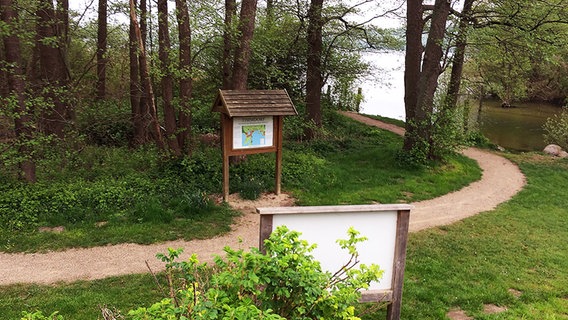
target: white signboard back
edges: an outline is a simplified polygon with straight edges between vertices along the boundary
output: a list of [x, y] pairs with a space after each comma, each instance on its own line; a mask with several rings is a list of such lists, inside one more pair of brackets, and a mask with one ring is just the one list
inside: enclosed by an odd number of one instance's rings
[[327, 213], [326, 215], [305, 213], [301, 214], [282, 214], [273, 216], [273, 229], [284, 224], [288, 229], [298, 231], [302, 233], [300, 238], [307, 241], [311, 244], [317, 244], [317, 248], [312, 252], [315, 258], [321, 262], [322, 269], [334, 273], [340, 269], [351, 258], [346, 250], [342, 250], [336, 240], [348, 238], [347, 230], [352, 227], [369, 240], [358, 244], [359, 259], [361, 264], [377, 264], [384, 273], [381, 281], [371, 283], [370, 290], [386, 290], [392, 288], [393, 263], [395, 252], [397, 217], [397, 210], [389, 211], [367, 212]]

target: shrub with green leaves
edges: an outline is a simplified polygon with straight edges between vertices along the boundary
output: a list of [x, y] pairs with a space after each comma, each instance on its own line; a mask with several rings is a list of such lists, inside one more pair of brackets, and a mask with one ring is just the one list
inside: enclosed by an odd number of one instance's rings
[[105, 146], [126, 146], [131, 139], [132, 131], [132, 124], [130, 118], [130, 107], [123, 101], [106, 100], [106, 101], [91, 102], [87, 105], [81, 105], [77, 113], [77, 128], [81, 134], [85, 136], [87, 140], [90, 144]]
[[565, 149], [568, 149], [568, 108], [565, 107], [560, 114], [549, 118], [547, 120], [543, 126], [544, 132], [545, 130], [544, 138], [547, 143], [551, 143], [556, 144], [560, 146]]
[[194, 254], [188, 261], [175, 262], [182, 250], [169, 249], [169, 254], [158, 254], [159, 258], [166, 263], [166, 276], [169, 289], [167, 293], [169, 297], [149, 307], [130, 311], [128, 315], [131, 319], [139, 320], [150, 319], [359, 319], [355, 314], [355, 307], [361, 295], [360, 290], [368, 288], [370, 282], [379, 280], [383, 273], [377, 265], [358, 265], [356, 244], [366, 239], [351, 227], [348, 232], [349, 238], [344, 240], [338, 240], [339, 246], [351, 253], [351, 258], [335, 275], [322, 270], [319, 262], [310, 254], [315, 247], [300, 239], [300, 233], [289, 230], [285, 227], [278, 227], [265, 242], [265, 254], [254, 248], [248, 252], [226, 248], [226, 258], [217, 257], [212, 268], [198, 262]]

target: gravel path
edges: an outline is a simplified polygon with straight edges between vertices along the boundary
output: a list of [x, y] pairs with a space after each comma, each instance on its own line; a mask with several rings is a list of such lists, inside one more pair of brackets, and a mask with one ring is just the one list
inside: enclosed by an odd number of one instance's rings
[[[91, 280], [114, 276], [136, 273], [143, 273], [148, 271], [147, 263], [153, 270], [161, 270], [162, 266], [155, 258], [156, 252], [167, 252], [168, 247], [186, 249], [182, 258], [188, 257], [192, 253], [196, 253], [201, 261], [211, 261], [214, 254], [222, 254], [223, 247], [228, 246], [235, 248], [249, 248], [258, 245], [259, 222], [258, 216], [255, 212], [255, 207], [284, 206], [293, 205], [293, 199], [286, 194], [276, 195], [267, 194], [255, 201], [243, 201], [232, 195], [228, 201], [233, 207], [244, 212], [243, 216], [238, 219], [232, 231], [222, 236], [207, 240], [183, 241], [174, 241], [150, 245], [125, 244], [83, 249], [71, 249], [59, 252], [24, 254], [12, 254], [0, 253], [0, 285], [8, 285], [18, 283], [28, 283], [51, 284], [59, 282], [70, 282], [80, 280]], [[525, 178], [516, 165], [504, 158], [489, 152], [473, 148], [462, 151], [465, 155], [477, 161], [484, 172], [482, 178], [458, 191], [430, 200], [413, 203], [415, 208], [411, 213], [410, 230], [416, 231], [431, 227], [449, 224], [484, 211], [490, 210], [514, 196], [525, 185]], [[352, 113], [344, 113], [345, 115], [367, 124], [379, 127], [400, 134], [404, 134], [404, 129]]]
[[[464, 155], [477, 161], [483, 171], [481, 179], [457, 191], [434, 199], [413, 203], [415, 207], [411, 212], [410, 231], [416, 231], [436, 226], [449, 224], [481, 212], [492, 210], [499, 204], [508, 200], [522, 189], [525, 184], [525, 178], [518, 167], [510, 161], [491, 152], [474, 148], [468, 148], [462, 151]], [[363, 123], [385, 129], [400, 135], [404, 135], [404, 129], [400, 127], [375, 120], [356, 113], [342, 112], [342, 114]]]

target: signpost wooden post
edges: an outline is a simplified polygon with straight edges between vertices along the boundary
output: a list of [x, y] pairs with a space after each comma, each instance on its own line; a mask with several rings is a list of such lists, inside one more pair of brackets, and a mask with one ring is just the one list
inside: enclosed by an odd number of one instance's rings
[[383, 205], [361, 205], [329, 206], [256, 208], [260, 215], [260, 237], [259, 248], [263, 251], [264, 241], [278, 225], [286, 225], [290, 230], [294, 230], [302, 233], [302, 239], [318, 246], [312, 253], [315, 258], [320, 261], [322, 268], [333, 273], [339, 269], [348, 258], [348, 254], [344, 254], [336, 243], [336, 239], [345, 239], [348, 227], [353, 227], [369, 239], [358, 246], [360, 262], [366, 264], [376, 263], [385, 272], [382, 280], [376, 283], [371, 283], [369, 290], [362, 292], [361, 302], [389, 302], [387, 309], [387, 320], [396, 320], [400, 319], [406, 252], [411, 205], [401, 204], [387, 204]]
[[279, 195], [281, 191], [282, 147], [282, 139], [283, 116], [298, 114], [290, 98], [285, 90], [220, 90], [211, 111], [221, 112], [221, 140], [223, 159], [223, 199], [227, 202], [229, 195], [229, 157], [242, 155], [271, 152], [276, 153], [275, 184], [275, 193]]

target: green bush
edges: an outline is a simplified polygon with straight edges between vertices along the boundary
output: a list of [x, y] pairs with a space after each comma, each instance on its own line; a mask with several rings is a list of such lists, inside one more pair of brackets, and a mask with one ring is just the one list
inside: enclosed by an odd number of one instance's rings
[[192, 110], [192, 129], [195, 133], [199, 134], [212, 133], [216, 133], [220, 132], [220, 118], [219, 113], [215, 112], [211, 112], [211, 104], [214, 98], [201, 100], [195, 98], [191, 100]]
[[104, 146], [126, 146], [131, 139], [133, 130], [130, 116], [131, 112], [130, 107], [126, 102], [122, 102], [107, 100], [106, 101], [92, 102], [86, 106], [82, 106], [77, 113], [78, 117], [76, 122], [78, 131], [86, 137], [88, 143]]
[[[176, 262], [183, 249], [169, 249], [167, 254], [157, 254], [157, 258], [165, 263], [164, 280], [154, 273], [154, 279], [166, 298], [148, 307], [140, 307], [130, 311], [125, 316], [112, 312], [116, 319], [149, 320], [166, 319], [176, 320], [207, 319], [276, 319], [306, 319], [357, 320], [356, 312], [366, 313], [366, 308], [376, 308], [378, 305], [359, 305], [360, 291], [368, 288], [370, 283], [381, 278], [383, 273], [376, 264], [369, 265], [359, 264], [357, 246], [361, 242], [367, 240], [352, 228], [347, 229], [348, 239], [337, 241], [339, 248], [349, 251], [350, 257], [340, 269], [333, 274], [322, 269], [319, 261], [315, 260], [311, 253], [315, 247], [300, 239], [300, 233], [283, 227], [278, 227], [265, 242], [265, 254], [252, 247], [249, 252], [225, 248], [226, 258], [216, 257], [212, 266], [200, 263], [194, 254], [186, 261]], [[63, 317], [56, 312], [47, 317], [39, 311], [34, 313], [24, 312], [22, 319], [33, 320], [63, 320]]]
[[190, 157], [187, 157], [170, 160], [162, 163], [159, 172], [161, 176], [176, 177], [182, 183], [186, 185], [191, 190], [200, 191], [204, 191], [208, 193], [212, 193], [221, 192], [222, 180], [222, 159], [220, 149], [214, 148], [209, 148], [195, 153]]
[[565, 107], [560, 114], [549, 118], [547, 120], [543, 126], [544, 132], [545, 130], [544, 138], [547, 143], [551, 143], [556, 144], [560, 146], [565, 149], [568, 149], [568, 109]]
[[478, 130], [470, 130], [466, 132], [465, 137], [465, 143], [468, 145], [481, 148], [488, 148], [486, 149], [496, 148], [496, 145], [494, 144]]
[[300, 239], [300, 233], [279, 226], [265, 242], [266, 255], [254, 248], [249, 252], [225, 248], [226, 258], [217, 257], [212, 269], [203, 264], [199, 264], [195, 255], [185, 262], [175, 262], [182, 250], [169, 249], [169, 254], [158, 254], [159, 258], [166, 263], [166, 274], [169, 297], [147, 308], [139, 308], [128, 313], [129, 317], [136, 320], [149, 319], [358, 319], [355, 315], [355, 307], [361, 295], [359, 290], [368, 288], [370, 282], [378, 280], [382, 274], [377, 265], [354, 267], [358, 264], [356, 244], [366, 239], [358, 236], [358, 232], [350, 228], [348, 232], [349, 240], [338, 240], [340, 248], [350, 251], [352, 258], [335, 275], [322, 271], [320, 264], [310, 253], [316, 247]]

